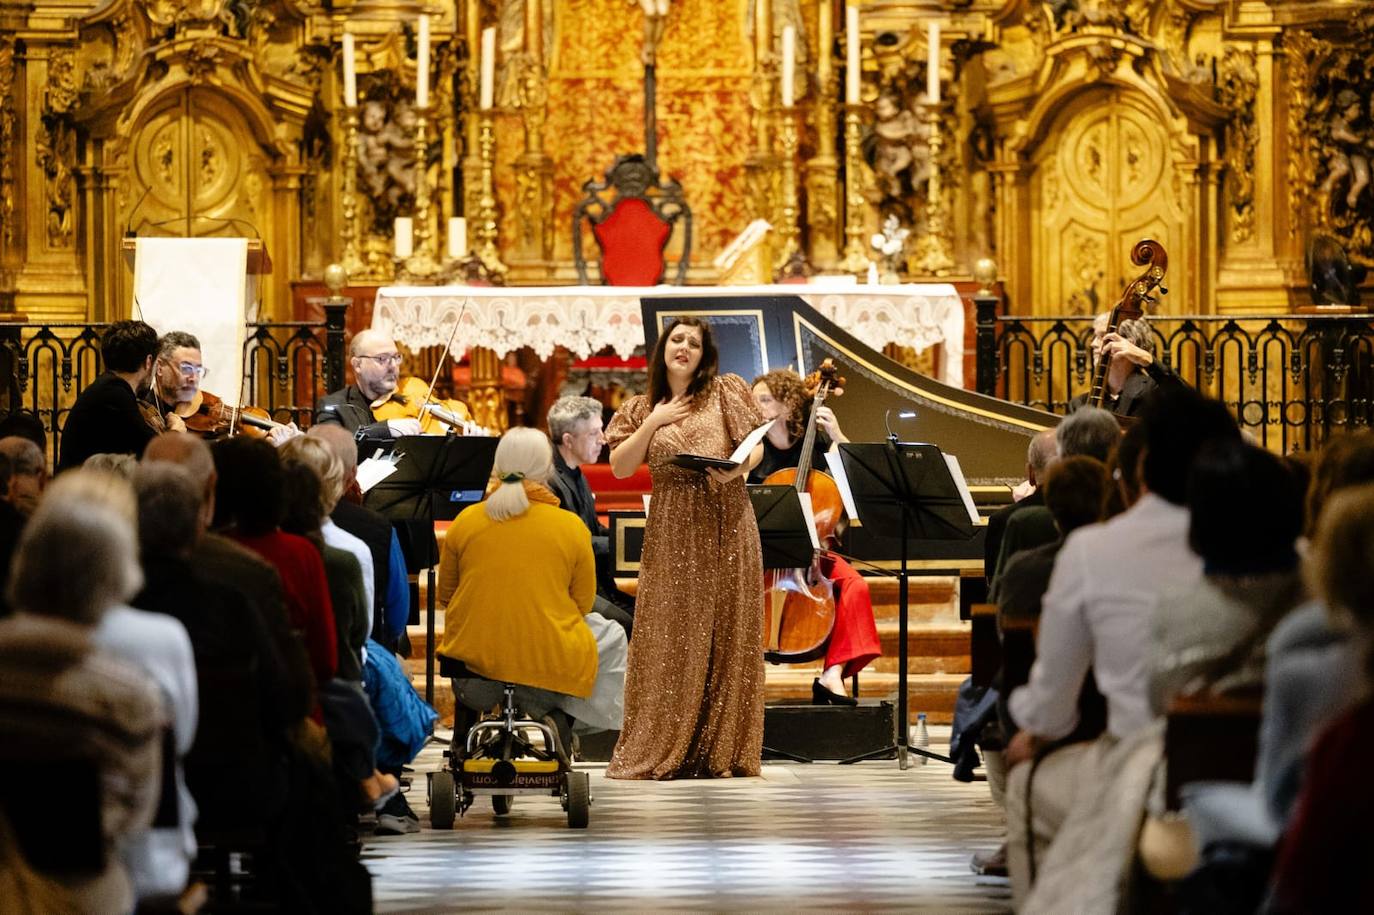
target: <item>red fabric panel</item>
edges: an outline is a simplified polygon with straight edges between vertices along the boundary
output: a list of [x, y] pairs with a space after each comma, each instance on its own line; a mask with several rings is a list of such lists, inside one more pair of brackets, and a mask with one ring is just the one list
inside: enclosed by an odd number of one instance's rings
[[601, 273], [607, 285], [634, 286], [651, 286], [658, 283], [664, 272], [665, 264], [663, 252], [671, 232], [671, 226], [660, 218], [645, 200], [637, 198], [627, 198], [619, 201], [611, 214], [593, 229], [602, 251]]

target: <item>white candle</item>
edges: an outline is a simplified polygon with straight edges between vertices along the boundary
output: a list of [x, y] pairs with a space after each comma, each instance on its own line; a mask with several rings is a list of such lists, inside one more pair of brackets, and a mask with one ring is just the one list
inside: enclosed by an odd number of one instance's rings
[[356, 53], [353, 33], [345, 32], [342, 37], [343, 63], [343, 91], [345, 105], [350, 108], [357, 107]]
[[429, 96], [430, 33], [430, 21], [428, 15], [420, 15], [418, 29], [417, 73], [416, 104], [418, 108], [424, 109], [428, 108]]
[[861, 65], [859, 11], [856, 5], [847, 5], [845, 9], [846, 17], [846, 104], [857, 105], [860, 101], [860, 89]]
[[941, 43], [939, 22], [931, 20], [928, 24], [928, 53], [927, 98], [932, 105], [940, 102], [940, 47]]
[[464, 217], [451, 217], [448, 221], [448, 251], [450, 259], [461, 259], [467, 257], [468, 251], [466, 221]]
[[496, 55], [496, 30], [492, 27], [482, 30], [481, 47], [480, 90], [479, 99], [480, 108], [484, 110], [491, 108], [493, 104]]
[[411, 217], [397, 217], [394, 221], [394, 253], [396, 258], [400, 259], [409, 258], [413, 253], [413, 221]]
[[783, 107], [788, 108], [792, 107], [794, 103], [794, 84], [796, 49], [795, 45], [796, 37], [795, 27], [790, 24], [784, 27], [782, 34], [782, 66], [781, 103]]

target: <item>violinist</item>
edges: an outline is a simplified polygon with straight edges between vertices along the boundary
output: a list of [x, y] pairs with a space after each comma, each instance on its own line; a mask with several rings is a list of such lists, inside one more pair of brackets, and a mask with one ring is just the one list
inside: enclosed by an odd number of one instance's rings
[[[147, 444], [160, 430], [155, 430], [140, 404], [139, 396], [150, 388], [158, 342], [156, 331], [145, 322], [129, 320], [112, 323], [101, 338], [101, 350], [105, 371], [81, 392], [71, 410], [61, 433], [58, 470], [79, 466], [95, 453], [124, 453], [140, 455]], [[165, 430], [179, 431], [185, 428], [180, 419], [174, 415], [155, 417], [165, 423]]]
[[[840, 557], [828, 553], [821, 561], [821, 573], [837, 585], [835, 622], [826, 650], [823, 672], [813, 683], [813, 700], [819, 704], [855, 705], [858, 699], [848, 696], [845, 679], [856, 674], [882, 654], [868, 586], [862, 576]], [[751, 483], [761, 482], [774, 471], [797, 466], [800, 461], [803, 436], [811, 408], [811, 397], [798, 373], [788, 370], [776, 370], [756, 378], [752, 390], [754, 399], [765, 419], [783, 419], [771, 428], [764, 439], [764, 457], [749, 479]], [[832, 410], [822, 405], [816, 413], [817, 434], [812, 469], [824, 469], [824, 452], [847, 441]]]
[[[360, 457], [369, 456], [377, 447], [389, 447], [400, 436], [445, 432], [445, 428], [429, 410], [429, 388], [418, 378], [409, 378], [401, 385], [400, 367], [402, 358], [394, 341], [380, 330], [366, 329], [353, 337], [349, 352], [356, 383], [322, 398], [317, 407], [315, 422], [340, 424], [353, 433], [359, 444]], [[458, 421], [471, 420], [466, 406], [457, 401], [447, 400], [434, 404]]]
[[216, 395], [201, 389], [200, 383], [209, 371], [203, 364], [200, 341], [188, 332], [172, 331], [160, 337], [150, 395], [154, 413], [168, 421], [167, 431], [181, 431], [170, 423], [177, 417], [184, 425], [184, 430], [206, 439], [218, 439], [247, 430], [255, 436], [265, 436], [274, 445], [281, 445], [284, 441], [301, 433], [294, 423], [282, 424], [270, 420], [265, 411], [254, 408], [234, 408]]

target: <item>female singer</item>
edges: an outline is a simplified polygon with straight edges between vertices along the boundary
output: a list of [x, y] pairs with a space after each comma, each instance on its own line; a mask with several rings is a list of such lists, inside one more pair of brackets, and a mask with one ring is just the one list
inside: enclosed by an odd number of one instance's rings
[[[837, 584], [836, 619], [827, 648], [822, 675], [813, 682], [813, 700], [819, 704], [856, 704], [857, 699], [849, 697], [844, 681], [857, 673], [882, 654], [867, 582], [846, 562], [837, 556], [827, 555], [821, 561], [821, 573]], [[764, 458], [750, 476], [750, 482], [760, 482], [773, 471], [797, 467], [811, 403], [800, 376], [789, 370], [777, 370], [756, 378], [751, 391], [765, 419], [779, 419], [764, 437]], [[825, 470], [824, 454], [828, 450], [847, 441], [830, 407], [821, 406], [815, 415], [818, 428], [811, 464], [813, 469]]]
[[699, 472], [668, 463], [680, 452], [725, 457], [763, 421], [741, 377], [717, 374], [717, 353], [708, 325], [698, 318], [678, 318], [659, 339], [649, 363], [649, 393], [629, 399], [614, 416], [607, 431], [613, 473], [625, 479], [647, 460], [652, 477], [653, 494], [646, 526], [636, 609], [635, 640], [631, 643], [626, 680], [624, 726], [606, 776], [617, 778], [669, 779], [677, 777], [759, 775], [762, 749], [764, 671], [761, 640], [763, 579], [759, 535], [743, 479], [762, 457], [761, 445], [736, 469]]

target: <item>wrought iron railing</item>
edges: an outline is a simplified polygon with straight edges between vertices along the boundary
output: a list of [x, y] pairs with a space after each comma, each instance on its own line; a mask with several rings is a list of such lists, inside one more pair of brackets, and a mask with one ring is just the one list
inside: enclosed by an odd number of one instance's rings
[[[1348, 315], [1280, 316], [1205, 316], [1149, 316], [1158, 358], [1197, 389], [1228, 404], [1240, 424], [1268, 448], [1285, 452], [1317, 448], [1333, 432], [1374, 423], [1374, 324], [1368, 316]], [[997, 300], [978, 300], [977, 385], [982, 393], [1058, 413], [1065, 412], [1071, 399], [1088, 391], [1091, 384], [1091, 318], [1079, 316], [996, 316]]]
[[[107, 325], [71, 323], [27, 324], [0, 324], [0, 411], [26, 411], [38, 417], [47, 431], [49, 461], [55, 464], [66, 419], [78, 395], [102, 370], [99, 341]], [[263, 407], [278, 421], [308, 425], [317, 399], [326, 392], [343, 386], [345, 357], [344, 352], [345, 305], [326, 304], [323, 322], [249, 323], [243, 353], [245, 379], [242, 394], [244, 402]], [[216, 393], [213, 378], [233, 373], [215, 372], [208, 388]]]

